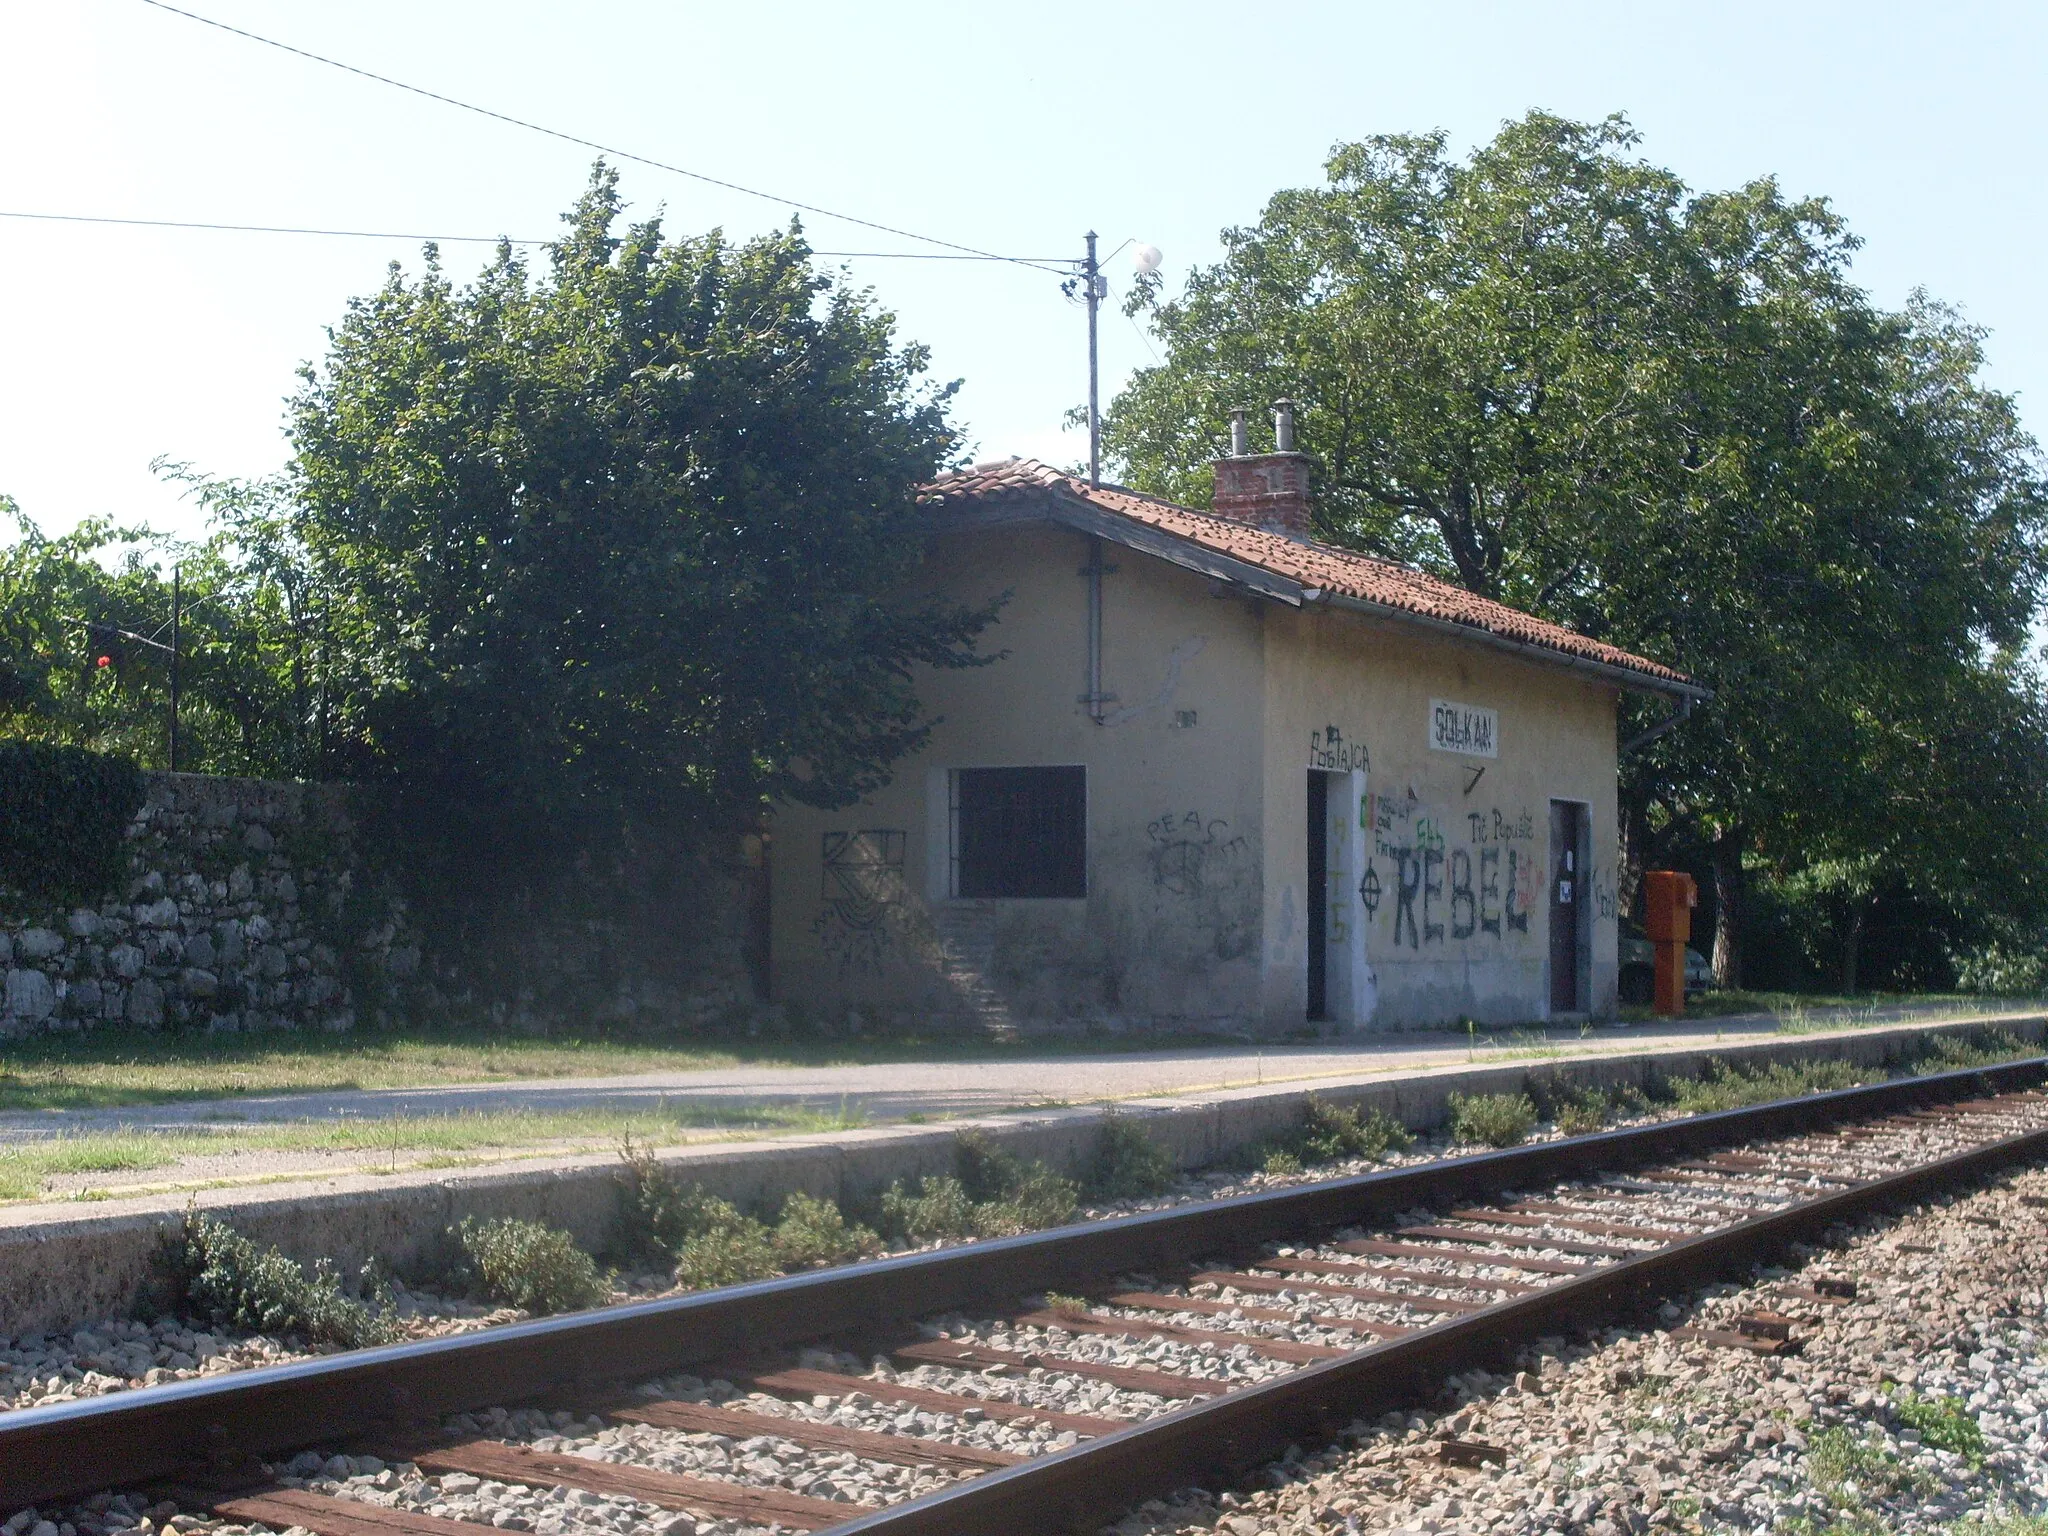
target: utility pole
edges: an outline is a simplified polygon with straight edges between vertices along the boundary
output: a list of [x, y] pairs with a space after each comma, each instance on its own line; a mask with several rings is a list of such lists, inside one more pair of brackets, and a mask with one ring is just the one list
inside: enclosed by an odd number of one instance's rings
[[173, 599], [170, 631], [168, 765], [170, 773], [178, 772], [179, 748], [181, 578], [181, 566], [174, 565], [173, 580]]
[[1083, 265], [1088, 327], [1088, 369], [1089, 482], [1091, 489], [1100, 488], [1099, 352], [1098, 339], [1098, 314], [1104, 286], [1100, 276], [1097, 254], [1097, 234], [1091, 230], [1085, 235], [1086, 253]]

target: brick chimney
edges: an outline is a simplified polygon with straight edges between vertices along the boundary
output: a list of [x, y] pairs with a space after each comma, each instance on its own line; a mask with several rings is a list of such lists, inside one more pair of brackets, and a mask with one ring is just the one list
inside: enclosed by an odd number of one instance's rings
[[1294, 401], [1280, 400], [1274, 406], [1276, 452], [1265, 454], [1248, 454], [1246, 410], [1232, 411], [1231, 456], [1214, 461], [1213, 514], [1299, 539], [1308, 539], [1311, 529], [1307, 455], [1295, 450]]

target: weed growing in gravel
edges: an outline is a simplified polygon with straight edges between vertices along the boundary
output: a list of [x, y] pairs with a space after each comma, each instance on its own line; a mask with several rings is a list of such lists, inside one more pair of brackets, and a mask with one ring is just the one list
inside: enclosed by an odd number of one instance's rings
[[1990, 1515], [1972, 1515], [1950, 1527], [1951, 1536], [2048, 1536], [2048, 1516]]
[[1458, 1143], [1475, 1143], [1502, 1148], [1520, 1144], [1537, 1124], [1537, 1108], [1526, 1094], [1453, 1095], [1449, 1095], [1452, 1140]]
[[795, 1191], [786, 1198], [773, 1238], [776, 1253], [785, 1266], [794, 1269], [849, 1262], [878, 1254], [882, 1246], [877, 1234], [865, 1226], [849, 1223], [836, 1203]]
[[693, 1186], [691, 1231], [676, 1248], [674, 1276], [678, 1284], [689, 1289], [709, 1289], [769, 1278], [782, 1273], [782, 1257], [767, 1226], [728, 1203]]
[[1946, 1035], [1935, 1036], [1928, 1040], [1926, 1052], [1910, 1069], [1915, 1073], [1929, 1073], [1997, 1064], [2035, 1053], [2035, 1049], [2006, 1030], [1991, 1029], [1966, 1037]]
[[1146, 1133], [1139, 1123], [1111, 1111], [1106, 1113], [1097, 1145], [1085, 1173], [1084, 1186], [1093, 1198], [1109, 1200], [1135, 1199], [1164, 1194], [1175, 1182], [1176, 1170], [1172, 1156]]
[[483, 1221], [466, 1217], [453, 1232], [463, 1254], [461, 1277], [472, 1290], [491, 1301], [538, 1315], [598, 1306], [609, 1300], [610, 1286], [592, 1258], [577, 1247], [570, 1233], [535, 1222], [510, 1217]]
[[965, 1132], [956, 1139], [956, 1155], [959, 1177], [969, 1196], [983, 1208], [982, 1224], [989, 1235], [1010, 1235], [1062, 1225], [1073, 1217], [1078, 1201], [1078, 1188], [1039, 1160], [1027, 1162], [1006, 1151], [979, 1132]]
[[917, 1241], [970, 1238], [977, 1235], [975, 1204], [958, 1178], [949, 1175], [923, 1176], [915, 1194], [907, 1191], [901, 1179], [894, 1181], [880, 1198], [880, 1220], [884, 1231], [892, 1236]]
[[1300, 1141], [1300, 1154], [1306, 1163], [1327, 1162], [1350, 1158], [1380, 1159], [1390, 1150], [1405, 1150], [1413, 1141], [1406, 1128], [1377, 1108], [1363, 1118], [1355, 1108], [1344, 1108], [1311, 1093], [1304, 1104], [1304, 1121]]
[[635, 1141], [629, 1133], [622, 1138], [620, 1149], [622, 1164], [618, 1185], [618, 1211], [611, 1248], [624, 1260], [671, 1259], [690, 1233], [689, 1214], [682, 1191], [657, 1160], [651, 1147]]
[[1285, 1135], [1269, 1138], [1247, 1149], [1247, 1165], [1274, 1175], [1296, 1175], [1309, 1166], [1356, 1158], [1376, 1161], [1392, 1150], [1406, 1150], [1414, 1138], [1401, 1123], [1376, 1108], [1366, 1115], [1311, 1093], [1305, 1099], [1301, 1126]]
[[391, 1319], [344, 1295], [332, 1267], [323, 1259], [311, 1274], [274, 1247], [262, 1247], [224, 1223], [188, 1210], [182, 1225], [163, 1235], [153, 1259], [143, 1309], [164, 1315], [201, 1317], [214, 1324], [255, 1332], [302, 1335], [311, 1342], [353, 1349], [390, 1341], [397, 1331]]
[[1951, 1397], [1921, 1397], [1910, 1389], [1895, 1390], [1894, 1407], [1902, 1423], [1919, 1432], [1924, 1444], [1961, 1455], [1974, 1467], [1982, 1464], [1987, 1444], [1978, 1422], [1961, 1400]]
[[1840, 1510], [1852, 1512], [1862, 1509], [1866, 1495], [1881, 1496], [1922, 1490], [1927, 1476], [1906, 1465], [1901, 1459], [1845, 1426], [1835, 1426], [1817, 1432], [1808, 1443], [1807, 1474], [1814, 1488]]
[[956, 1141], [957, 1176], [924, 1176], [916, 1194], [909, 1193], [899, 1179], [882, 1195], [880, 1203], [882, 1224], [889, 1233], [918, 1241], [1015, 1235], [1059, 1225], [1071, 1219], [1078, 1203], [1078, 1186], [1059, 1176], [1042, 1162], [1024, 1162], [977, 1132], [963, 1133]]
[[1558, 1092], [1551, 1107], [1551, 1119], [1560, 1133], [1568, 1137], [1593, 1133], [1605, 1128], [1614, 1109], [1606, 1094], [1597, 1089], [1588, 1087], [1568, 1087]]
[[1742, 1066], [1717, 1058], [1709, 1059], [1699, 1079], [1668, 1079], [1664, 1086], [1672, 1105], [1684, 1113], [1707, 1113], [1855, 1086], [1874, 1075], [1868, 1070], [1841, 1060]]

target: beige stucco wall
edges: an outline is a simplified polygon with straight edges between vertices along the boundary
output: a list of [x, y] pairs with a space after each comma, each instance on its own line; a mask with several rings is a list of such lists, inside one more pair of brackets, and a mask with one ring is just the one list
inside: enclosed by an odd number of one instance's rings
[[[892, 783], [859, 806], [836, 812], [784, 807], [771, 840], [773, 995], [798, 1008], [1025, 1027], [1064, 1023], [1218, 1026], [1286, 1034], [1306, 1027], [1308, 768], [1342, 768], [1331, 803], [1340, 819], [1330, 877], [1332, 1029], [1537, 1020], [1548, 1013], [1548, 803], [1556, 797], [1589, 806], [1593, 906], [1588, 995], [1594, 1013], [1611, 1012], [1614, 994], [1615, 690], [1598, 680], [1324, 608], [1304, 611], [1223, 591], [1208, 579], [1123, 547], [1105, 546], [1103, 688], [1117, 697], [1098, 726], [1080, 699], [1087, 685], [1087, 537], [1042, 523], [1028, 522], [950, 534], [936, 543], [927, 576], [936, 587], [968, 602], [1012, 594], [983, 648], [1006, 653], [988, 668], [921, 676], [920, 697], [941, 720], [924, 752], [900, 764]], [[1078, 901], [951, 899], [948, 773], [959, 768], [1079, 764], [1088, 770], [1088, 896]], [[1500, 754], [1467, 793], [1471, 759], [1428, 750], [1427, 711], [1433, 696], [1499, 710]], [[1368, 863], [1380, 884], [1376, 910], [1366, 913], [1358, 889]], [[1399, 900], [1401, 858], [1428, 872]], [[1524, 931], [1505, 906], [1512, 887], [1527, 915]]]
[[[1307, 772], [1311, 766], [1363, 769], [1359, 852], [1366, 863], [1330, 877], [1332, 925], [1359, 924], [1368, 968], [1357, 1017], [1336, 1016], [1339, 1024], [1403, 1027], [1473, 1018], [1483, 1023], [1527, 1022], [1549, 1016], [1549, 801], [1574, 800], [1588, 807], [1590, 953], [1580, 992], [1594, 1015], [1612, 1014], [1615, 1000], [1616, 690], [1557, 668], [1345, 612], [1274, 607], [1267, 614], [1267, 758], [1264, 1018], [1270, 1030], [1303, 1017], [1306, 999]], [[1433, 697], [1499, 711], [1499, 757], [1488, 760], [1430, 749], [1427, 718]], [[1358, 889], [1369, 868], [1379, 888], [1369, 913]], [[1408, 866], [1409, 900], [1401, 901], [1403, 864]]]
[[[772, 845], [771, 981], [776, 999], [831, 1011], [852, 1007], [960, 1015], [983, 1023], [1128, 1022], [1243, 1027], [1258, 1015], [1261, 962], [1259, 925], [1261, 616], [1243, 597], [1211, 597], [1209, 580], [1119, 547], [1104, 549], [1103, 688], [1117, 697], [1098, 727], [1080, 700], [1087, 687], [1087, 537], [1036, 522], [951, 536], [937, 542], [928, 575], [939, 589], [971, 601], [1012, 593], [982, 648], [1007, 654], [987, 668], [920, 676], [919, 696], [941, 721], [925, 751], [901, 764], [892, 783], [856, 809], [823, 813], [788, 807], [777, 816]], [[947, 771], [962, 768], [1078, 764], [1088, 769], [1088, 895], [1085, 900], [948, 900]], [[842, 836], [866, 831], [900, 834], [901, 869], [847, 866]], [[827, 838], [840, 852], [828, 865]]]

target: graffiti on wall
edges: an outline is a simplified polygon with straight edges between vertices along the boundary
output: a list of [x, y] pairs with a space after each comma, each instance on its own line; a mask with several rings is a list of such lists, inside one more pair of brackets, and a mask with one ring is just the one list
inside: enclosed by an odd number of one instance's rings
[[1427, 946], [1484, 939], [1503, 940], [1528, 933], [1540, 879], [1534, 812], [1498, 808], [1447, 816], [1422, 802], [1410, 788], [1404, 794], [1367, 796], [1362, 815], [1369, 834], [1368, 862], [1357, 889], [1370, 926], [1385, 907], [1392, 947], [1419, 951]]
[[898, 942], [897, 925], [890, 920], [905, 904], [904, 861], [906, 833], [899, 829], [869, 829], [857, 831], [827, 831], [822, 834], [820, 911], [811, 926], [825, 954], [837, 963], [842, 973], [873, 973], [886, 964]]
[[1194, 897], [1216, 884], [1219, 866], [1243, 853], [1248, 845], [1243, 835], [1232, 833], [1227, 819], [1205, 817], [1197, 810], [1161, 815], [1147, 825], [1153, 885], [1176, 896]]
[[1310, 730], [1307, 766], [1312, 769], [1335, 772], [1370, 771], [1369, 753], [1363, 740], [1348, 738], [1336, 723], [1329, 723], [1319, 730]]

